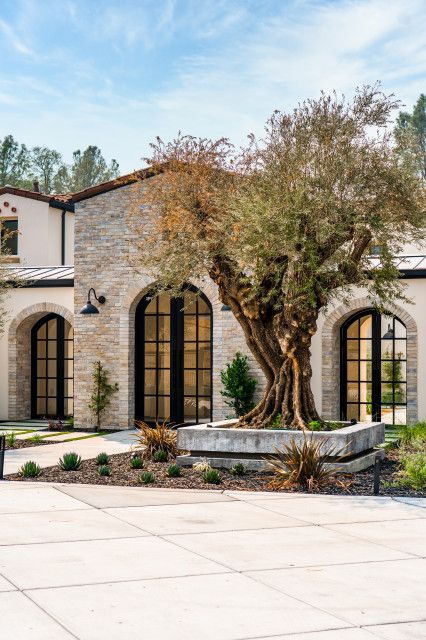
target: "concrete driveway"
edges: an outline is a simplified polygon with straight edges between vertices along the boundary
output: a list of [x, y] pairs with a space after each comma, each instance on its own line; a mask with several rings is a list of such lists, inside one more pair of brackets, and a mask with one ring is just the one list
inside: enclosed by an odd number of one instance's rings
[[265, 493], [175, 490], [0, 482], [0, 636], [2, 640], [101, 640], [107, 639], [222, 640], [264, 639], [273, 640], [419, 640], [426, 637], [426, 500], [285, 495]]

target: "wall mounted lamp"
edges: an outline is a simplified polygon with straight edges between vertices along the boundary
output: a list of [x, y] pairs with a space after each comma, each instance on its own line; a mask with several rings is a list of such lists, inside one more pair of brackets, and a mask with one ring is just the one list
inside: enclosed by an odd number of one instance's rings
[[87, 302], [81, 310], [79, 314], [99, 314], [99, 310], [91, 301], [91, 292], [93, 292], [94, 297], [99, 304], [103, 304], [106, 302], [106, 298], [103, 295], [97, 296], [94, 288], [90, 288], [88, 293], [88, 297]]

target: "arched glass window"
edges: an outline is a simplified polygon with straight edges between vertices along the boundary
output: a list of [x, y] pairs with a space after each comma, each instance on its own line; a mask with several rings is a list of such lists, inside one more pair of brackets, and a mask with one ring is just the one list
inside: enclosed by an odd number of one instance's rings
[[359, 421], [382, 421], [388, 424], [406, 424], [406, 406], [407, 402], [406, 381], [407, 355], [406, 346], [406, 327], [397, 317], [382, 315], [373, 309], [357, 313], [347, 320], [342, 327], [341, 336], [341, 409], [342, 419], [355, 419]]
[[212, 317], [211, 306], [207, 298], [190, 287], [180, 298], [171, 298], [166, 294], [154, 297], [149, 294], [142, 299], [137, 308], [135, 324], [136, 334], [135, 389], [135, 417], [149, 423], [166, 420], [176, 423], [197, 424], [211, 421], [212, 408]]
[[32, 418], [64, 418], [73, 414], [73, 330], [71, 325], [61, 316], [54, 314], [49, 314], [37, 322], [32, 329]]

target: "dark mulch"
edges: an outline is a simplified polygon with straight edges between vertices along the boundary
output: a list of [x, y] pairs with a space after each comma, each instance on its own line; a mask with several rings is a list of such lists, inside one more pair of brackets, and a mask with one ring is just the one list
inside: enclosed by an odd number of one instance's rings
[[[202, 474], [191, 468], [182, 468], [180, 478], [169, 478], [166, 472], [170, 463], [164, 463], [144, 462], [144, 469], [134, 469], [130, 467], [131, 453], [123, 453], [110, 456], [110, 462], [111, 476], [107, 477], [100, 476], [94, 460], [83, 461], [81, 468], [77, 471], [68, 472], [60, 470], [57, 466], [43, 469], [42, 474], [35, 480], [51, 482], [78, 483], [102, 485], [137, 486], [144, 486], [139, 481], [139, 477], [142, 471], [150, 471], [155, 477], [154, 483], [145, 486], [170, 488], [263, 491], [270, 491], [268, 485], [272, 478], [268, 472], [249, 472], [243, 476], [233, 476], [228, 470], [220, 470], [222, 482], [218, 485], [208, 484], [203, 481]], [[373, 495], [373, 470], [369, 469], [357, 474], [346, 476], [338, 475], [334, 482], [315, 493], [341, 495]], [[397, 454], [391, 451], [382, 465], [381, 478], [382, 482], [380, 495], [395, 496], [426, 497], [426, 493], [387, 485], [394, 482], [398, 466]], [[7, 480], [20, 480], [25, 481], [19, 474], [8, 475]], [[302, 492], [298, 488], [282, 490], [287, 493], [293, 493]]]
[[13, 447], [10, 447], [6, 445], [6, 450], [22, 449], [27, 448], [31, 448], [37, 446], [41, 446], [45, 445], [52, 444], [56, 441], [50, 441], [47, 439], [42, 439], [41, 441], [37, 442], [33, 442], [29, 439], [24, 439], [26, 440], [16, 440]]

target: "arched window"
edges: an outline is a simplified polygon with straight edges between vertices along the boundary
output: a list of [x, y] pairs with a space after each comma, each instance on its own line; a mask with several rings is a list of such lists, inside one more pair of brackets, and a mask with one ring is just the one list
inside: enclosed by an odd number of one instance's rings
[[406, 424], [406, 414], [407, 398], [406, 385], [407, 354], [406, 345], [407, 339], [405, 326], [397, 317], [382, 315], [375, 310], [365, 310], [354, 315], [345, 322], [341, 331], [341, 409], [342, 419], [355, 419], [359, 421], [382, 421], [388, 424]]
[[50, 314], [45, 316], [36, 323], [32, 330], [31, 350], [32, 364], [32, 418], [64, 418], [73, 414], [73, 330], [71, 325], [61, 316], [54, 314]]
[[136, 310], [135, 327], [136, 332], [135, 341], [136, 347], [135, 370], [135, 418], [151, 422], [169, 420], [177, 424], [182, 423], [192, 424], [210, 422], [212, 412], [212, 313], [210, 303], [206, 297], [193, 288], [187, 288], [180, 298], [171, 298], [166, 294], [154, 297], [149, 294], [142, 299]]

